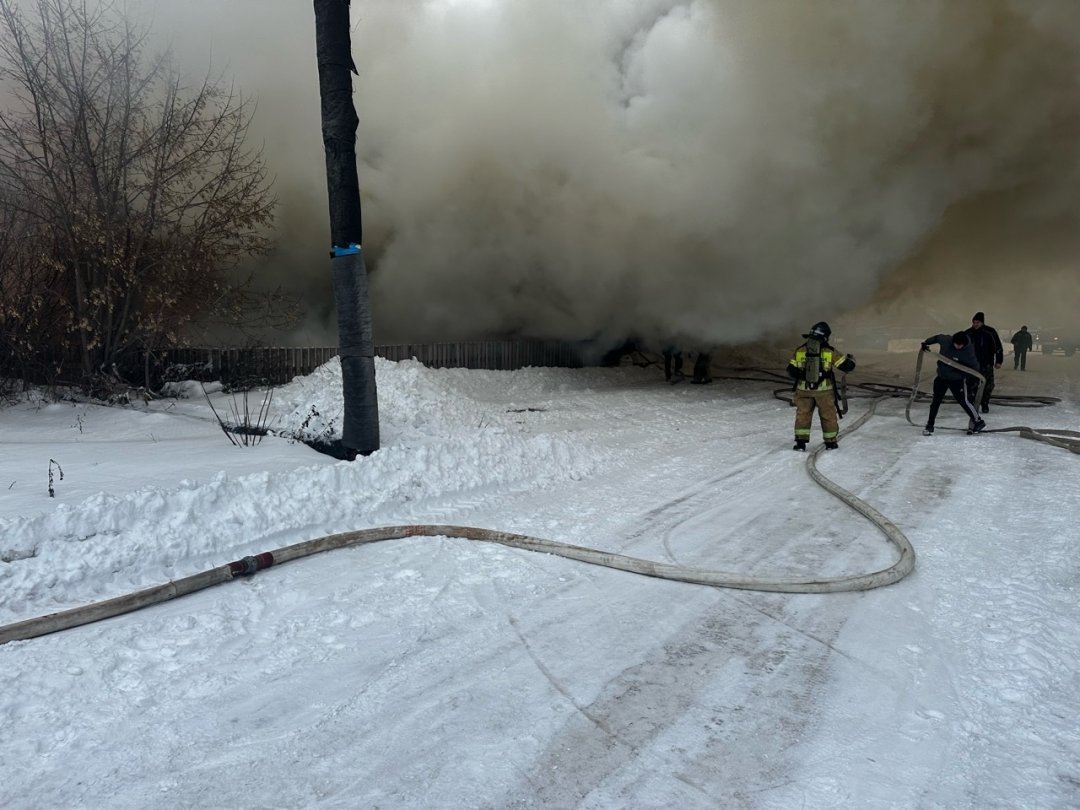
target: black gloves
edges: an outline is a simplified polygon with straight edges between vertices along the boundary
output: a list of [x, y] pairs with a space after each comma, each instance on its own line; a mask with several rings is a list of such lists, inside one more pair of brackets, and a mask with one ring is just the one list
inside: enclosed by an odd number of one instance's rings
[[930, 351], [930, 344], [923, 342], [920, 346], [922, 351]]

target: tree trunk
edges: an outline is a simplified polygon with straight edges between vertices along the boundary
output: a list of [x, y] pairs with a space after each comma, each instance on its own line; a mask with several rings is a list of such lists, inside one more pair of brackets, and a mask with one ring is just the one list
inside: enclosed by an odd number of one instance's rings
[[379, 448], [378, 408], [374, 366], [374, 344], [366, 270], [363, 257], [360, 196], [355, 154], [355, 143], [358, 120], [353, 103], [351, 73], [356, 73], [351, 54], [349, 0], [314, 0], [317, 54], [331, 230], [331, 267], [337, 313], [344, 402], [342, 443], [348, 458], [371, 453]]

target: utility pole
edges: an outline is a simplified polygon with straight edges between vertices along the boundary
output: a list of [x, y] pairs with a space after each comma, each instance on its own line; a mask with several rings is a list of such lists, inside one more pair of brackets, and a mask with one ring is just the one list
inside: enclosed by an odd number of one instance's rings
[[320, 89], [322, 129], [325, 152], [331, 233], [331, 267], [337, 314], [344, 403], [342, 446], [329, 454], [351, 460], [379, 449], [379, 424], [374, 362], [374, 344], [367, 276], [362, 250], [361, 208], [355, 149], [358, 119], [353, 102], [351, 74], [357, 72], [351, 54], [349, 0], [314, 0], [317, 57]]

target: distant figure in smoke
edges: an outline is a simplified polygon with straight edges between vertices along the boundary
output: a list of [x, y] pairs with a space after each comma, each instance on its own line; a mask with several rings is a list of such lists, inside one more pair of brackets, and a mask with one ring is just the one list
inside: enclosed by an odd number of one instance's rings
[[[970, 339], [978, 362], [978, 369], [985, 378], [985, 385], [980, 405], [982, 413], [988, 413], [991, 393], [995, 385], [994, 378], [994, 370], [1001, 367], [1003, 360], [1003, 345], [995, 328], [986, 325], [984, 313], [980, 311], [975, 313], [972, 319], [972, 326], [966, 332]], [[973, 383], [969, 380], [968, 385], [973, 398], [977, 389], [977, 380]]]
[[1014, 351], [1014, 370], [1022, 370], [1026, 371], [1026, 358], [1027, 354], [1032, 348], [1033, 342], [1033, 338], [1026, 325], [1024, 326], [1010, 338]]
[[711, 383], [712, 379], [710, 371], [711, 363], [711, 353], [699, 351], [696, 356], [691, 383], [696, 384], [704, 384]]
[[[936, 417], [946, 392], [950, 392], [968, 415], [969, 419], [969, 432], [976, 433], [985, 429], [985, 422], [980, 418], [977, 410], [968, 393], [967, 381], [974, 378], [962, 371], [938, 361], [937, 372], [933, 385], [933, 395], [927, 422], [923, 434], [929, 436], [934, 434]], [[921, 351], [930, 351], [930, 346], [936, 344], [941, 346], [940, 355], [978, 371], [979, 365], [974, 348], [967, 332], [957, 332], [951, 336], [944, 334], [935, 335], [923, 341], [921, 345]]]
[[830, 450], [838, 448], [839, 428], [835, 371], [847, 373], [855, 369], [855, 358], [849, 354], [842, 355], [828, 343], [832, 330], [826, 322], [818, 322], [804, 336], [807, 342], [797, 348], [787, 367], [788, 375], [796, 381], [794, 397], [796, 412], [794, 431], [795, 439], [794, 450], [804, 451], [810, 437], [813, 413], [817, 407], [825, 447]]
[[683, 358], [681, 350], [671, 346], [663, 349], [665, 380], [673, 384], [678, 382], [684, 378], [683, 367]]

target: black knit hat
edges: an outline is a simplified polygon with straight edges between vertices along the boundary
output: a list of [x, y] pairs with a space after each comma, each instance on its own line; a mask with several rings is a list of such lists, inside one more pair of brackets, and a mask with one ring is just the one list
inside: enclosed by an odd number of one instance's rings
[[972, 319], [974, 321], [985, 322], [984, 312], [980, 312], [976, 312]]

